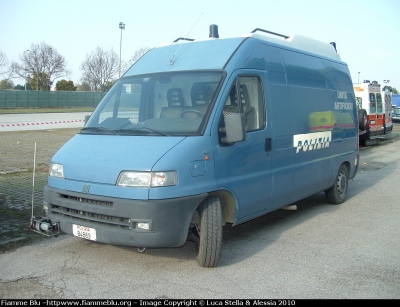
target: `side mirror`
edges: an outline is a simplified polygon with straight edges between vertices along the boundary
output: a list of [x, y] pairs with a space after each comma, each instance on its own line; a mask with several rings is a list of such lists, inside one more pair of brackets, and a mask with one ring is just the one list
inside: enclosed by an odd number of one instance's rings
[[231, 114], [226, 114], [224, 117], [225, 127], [222, 132], [226, 134], [227, 135], [220, 140], [224, 143], [234, 143], [243, 141], [246, 139], [244, 119], [244, 115], [241, 113], [233, 113]]

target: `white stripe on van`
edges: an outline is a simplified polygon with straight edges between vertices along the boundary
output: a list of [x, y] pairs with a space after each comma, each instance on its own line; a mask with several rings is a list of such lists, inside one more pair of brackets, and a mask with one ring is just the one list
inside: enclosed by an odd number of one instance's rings
[[301, 148], [304, 152], [312, 150], [316, 150], [329, 147], [329, 146], [331, 139], [331, 131], [327, 131], [325, 132], [317, 132], [313, 133], [303, 134], [294, 135], [293, 138], [293, 146], [297, 148], [296, 153], [300, 153]]

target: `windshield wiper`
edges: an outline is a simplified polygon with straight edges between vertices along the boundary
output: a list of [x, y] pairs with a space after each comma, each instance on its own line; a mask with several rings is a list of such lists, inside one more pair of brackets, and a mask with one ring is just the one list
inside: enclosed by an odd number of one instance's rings
[[144, 129], [154, 133], [166, 136], [168, 136], [169, 135], [163, 132], [146, 127], [136, 127], [128, 129], [122, 129], [117, 131], [121, 133], [125, 132], [140, 131]]
[[142, 126], [143, 127], [133, 127], [133, 128], [117, 130], [120, 133], [127, 133], [135, 131], [140, 131], [144, 129], [154, 133], [166, 136], [170, 136], [169, 135], [163, 132], [156, 130], [155, 130], [151, 128]]
[[110, 134], [118, 135], [117, 133], [107, 128], [103, 127], [85, 127], [81, 129], [81, 132], [87, 131], [98, 132], [106, 132]]

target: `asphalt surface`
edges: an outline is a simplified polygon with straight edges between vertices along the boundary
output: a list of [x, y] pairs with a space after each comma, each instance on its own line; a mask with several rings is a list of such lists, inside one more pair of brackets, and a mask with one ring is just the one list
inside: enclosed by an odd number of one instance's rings
[[[361, 149], [360, 166], [356, 178], [350, 182], [348, 200], [340, 206], [327, 205], [323, 192], [297, 203], [297, 211], [280, 210], [233, 228], [225, 226], [221, 259], [218, 267], [211, 269], [200, 268], [195, 261], [195, 244], [189, 241], [182, 248], [170, 249], [148, 249], [143, 253], [138, 253], [136, 249], [102, 244], [65, 235], [54, 238], [41, 237], [39, 241], [32, 240], [0, 253], [0, 298], [16, 298], [117, 299], [183, 299], [196, 298], [203, 299], [270, 298], [317, 299], [400, 299], [400, 210], [396, 185], [400, 178], [399, 132], [396, 130], [378, 145]], [[27, 185], [26, 192], [32, 190], [30, 170], [0, 175], [0, 179], [7, 175], [7, 180], [0, 182], [4, 187], [11, 177], [19, 173], [27, 175], [28, 180], [18, 187]], [[39, 139], [40, 133], [31, 138], [23, 132], [24, 138], [10, 139], [20, 146], [26, 143], [26, 149], [31, 153], [33, 139]], [[56, 130], [40, 132], [46, 139], [54, 140], [61, 137]], [[40, 156], [51, 155], [52, 150], [43, 151], [46, 145], [38, 141], [41, 149]], [[11, 197], [6, 196], [5, 206], [18, 204]], [[62, 134], [63, 142], [73, 135], [73, 128], [68, 134]], [[29, 206], [30, 200], [26, 193], [24, 206]], [[40, 160], [42, 170], [46, 169], [45, 160]], [[13, 167], [1, 164], [0, 169]], [[53, 151], [57, 151], [57, 145], [53, 144]], [[18, 147], [17, 152], [23, 152], [22, 147]], [[18, 208], [13, 208], [12, 213], [18, 212]], [[13, 137], [20, 132], [12, 132]], [[0, 135], [3, 141], [6, 134]], [[28, 226], [25, 219], [22, 224]]]

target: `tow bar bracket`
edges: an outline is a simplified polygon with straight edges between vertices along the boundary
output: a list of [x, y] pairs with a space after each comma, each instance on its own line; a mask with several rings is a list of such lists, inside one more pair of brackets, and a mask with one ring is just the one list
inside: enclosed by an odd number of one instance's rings
[[57, 221], [52, 221], [51, 219], [47, 218], [36, 218], [32, 215], [30, 225], [30, 229], [34, 232], [47, 236], [55, 236], [57, 237], [60, 233], [60, 223]]

